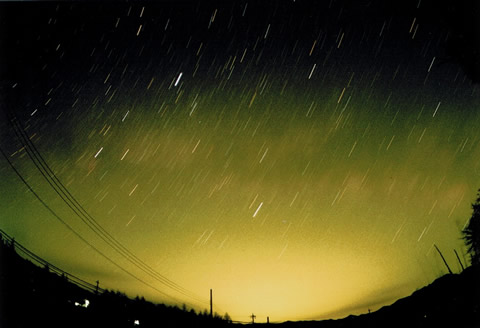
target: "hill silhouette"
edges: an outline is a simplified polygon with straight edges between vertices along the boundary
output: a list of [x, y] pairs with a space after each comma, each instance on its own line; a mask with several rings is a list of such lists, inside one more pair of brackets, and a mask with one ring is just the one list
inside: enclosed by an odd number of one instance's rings
[[20, 245], [16, 244], [14, 240], [1, 240], [0, 245], [0, 328], [41, 327], [70, 327], [74, 328], [99, 327], [183, 327], [226, 327], [231, 322], [217, 315], [210, 317], [206, 310], [202, 313], [197, 313], [193, 310], [148, 302], [143, 297], [129, 298], [123, 293], [100, 289], [77, 278], [73, 281], [70, 275], [58, 274], [59, 268], [46, 266], [40, 267], [21, 257], [16, 250], [26, 250]]
[[356, 327], [387, 327], [391, 328], [400, 327], [436, 327], [469, 328], [480, 327], [480, 266], [470, 266], [459, 274], [447, 274], [437, 279], [429, 285], [414, 292], [409, 296], [398, 300], [391, 305], [382, 307], [378, 311], [357, 316], [352, 315], [342, 319], [320, 321], [287, 322], [281, 325], [287, 327], [308, 327], [331, 328]]
[[[207, 312], [197, 313], [192, 310], [148, 302], [143, 297], [129, 298], [123, 293], [101, 289], [75, 277], [59, 273], [59, 268], [46, 266], [40, 267], [20, 256], [15, 249], [26, 250], [11, 239], [7, 240], [0, 241], [0, 328], [19, 327], [137, 327], [225, 327], [235, 325], [229, 318], [224, 319], [217, 315], [212, 318]], [[400, 299], [391, 305], [383, 307], [376, 312], [334, 320], [286, 322], [272, 325], [284, 327], [310, 327], [329, 328], [364, 327], [442, 327], [469, 328], [480, 327], [480, 266], [471, 266], [459, 274], [447, 274], [437, 279], [429, 285], [416, 291], [410, 296]]]

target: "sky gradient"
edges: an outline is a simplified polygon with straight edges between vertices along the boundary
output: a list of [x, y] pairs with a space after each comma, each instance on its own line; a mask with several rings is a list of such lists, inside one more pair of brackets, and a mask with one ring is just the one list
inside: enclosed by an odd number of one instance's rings
[[[268, 315], [271, 321], [332, 318], [375, 310], [413, 292], [447, 272], [433, 245], [440, 247], [454, 272], [460, 271], [453, 249], [466, 259], [460, 232], [471, 215], [471, 205], [480, 186], [480, 95], [462, 62], [455, 55], [467, 33], [454, 23], [468, 20], [468, 9], [457, 7], [433, 7], [425, 1], [406, 1], [389, 8], [380, 1], [359, 1], [349, 5], [342, 1], [284, 1], [208, 3], [163, 1], [159, 3], [59, 4], [52, 3], [2, 4], [2, 111], [0, 146], [19, 173], [51, 209], [89, 243], [121, 267], [149, 285], [141, 283], [83, 242], [38, 201], [2, 156], [0, 163], [1, 228], [29, 249], [63, 269], [92, 282], [99, 280], [102, 287], [123, 290], [130, 296], [142, 295], [153, 301], [207, 309], [210, 288], [214, 290], [214, 310], [223, 315], [227, 311], [234, 320], [247, 321], [252, 311], [262, 323]], [[144, 263], [176, 284], [172, 289], [133, 265], [95, 234], [53, 190], [27, 153], [23, 132], [60, 181], [94, 221]]]

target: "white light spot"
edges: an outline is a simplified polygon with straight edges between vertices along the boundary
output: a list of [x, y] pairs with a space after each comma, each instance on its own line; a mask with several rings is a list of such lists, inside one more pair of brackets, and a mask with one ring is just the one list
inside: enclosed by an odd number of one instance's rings
[[128, 148], [121, 158], [121, 160], [123, 160], [129, 151], [129, 150]]
[[264, 153], [259, 162], [259, 163], [263, 163], [262, 162], [266, 155], [268, 151], [268, 148], [267, 148]]
[[290, 206], [291, 208], [294, 203], [299, 193], [298, 191], [297, 191], [293, 199], [290, 204]]
[[133, 188], [129, 194], [130, 197], [133, 193], [134, 193], [138, 186], [138, 184], [136, 184], [134, 188]]
[[270, 27], [270, 24], [268, 24], [265, 35], [264, 34], [264, 39], [266, 39], [268, 35]]
[[253, 217], [257, 217], [256, 216], [263, 204], [263, 202], [260, 203], [260, 204], [253, 215]]
[[99, 151], [95, 154], [94, 158], [97, 158], [99, 154], [100, 154], [103, 149], [103, 147], [101, 147]]
[[128, 222], [126, 225], [127, 228], [132, 221], [133, 221], [136, 216], [135, 214]]
[[314, 64], [312, 69], [309, 75], [308, 79], [310, 79], [311, 78], [316, 66], [316, 64]]
[[175, 88], [178, 84], [183, 74], [183, 72], [181, 72], [176, 80], [175, 85], [174, 83]]
[[357, 142], [358, 141], [355, 141], [349, 153], [348, 157], [350, 157], [352, 154], [356, 146]]
[[390, 141], [386, 149], [388, 151], [395, 137], [395, 136], [394, 134]]
[[129, 113], [129, 112], [128, 110], [122, 119], [122, 122], [124, 122], [124, 121], [128, 115]]
[[78, 302], [75, 302], [74, 305], [78, 307], [88, 308], [87, 307], [89, 306], [90, 302], [88, 299], [85, 299], [83, 304]]
[[429, 73], [432, 67], [436, 57], [433, 57], [433, 58], [428, 69], [428, 71]]
[[418, 242], [419, 242], [425, 233], [425, 232], [427, 229], [427, 227], [425, 227], [422, 232], [417, 241]]
[[194, 147], [192, 151], [192, 153], [194, 153], [198, 146], [201, 140], [200, 138]]
[[436, 114], [441, 104], [441, 103], [440, 101], [437, 105], [432, 117], [435, 117]]

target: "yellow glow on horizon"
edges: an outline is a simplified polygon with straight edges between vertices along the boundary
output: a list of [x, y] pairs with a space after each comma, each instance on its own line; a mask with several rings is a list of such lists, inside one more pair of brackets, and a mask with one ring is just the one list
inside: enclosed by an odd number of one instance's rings
[[[206, 296], [209, 288], [213, 288], [214, 310], [222, 316], [227, 311], [234, 320], [248, 321], [248, 314], [255, 313], [258, 322], [265, 321], [268, 315], [272, 322], [276, 321], [317, 319], [345, 308], [351, 308], [363, 304], [365, 300], [372, 297], [372, 292], [389, 288], [392, 276], [400, 274], [395, 266], [390, 268], [376, 258], [369, 256], [372, 252], [358, 252], [344, 248], [313, 251], [304, 247], [291, 243], [281, 257], [271, 257], [273, 245], [260, 248], [253, 243], [247, 248], [239, 249], [221, 256], [217, 252], [217, 257], [205, 254], [199, 258], [188, 261], [172, 269], [177, 273], [175, 277], [200, 295]], [[190, 270], [193, 264], [197, 270]], [[380, 258], [385, 254], [377, 253]], [[400, 293], [406, 293], [403, 289]]]
[[[435, 65], [426, 77], [421, 76], [422, 59], [407, 65], [404, 58], [432, 58], [417, 46], [407, 57], [390, 55], [363, 63], [373, 48], [380, 57], [383, 41], [346, 34], [331, 52], [323, 29], [316, 31], [323, 39], [305, 41], [297, 37], [273, 39], [276, 32], [296, 30], [273, 25], [267, 39], [256, 40], [258, 21], [249, 23], [252, 40], [238, 40], [226, 34], [219, 38], [196, 40], [195, 35], [186, 35], [172, 19], [169, 29], [139, 29], [135, 20], [136, 43], [123, 34], [107, 40], [113, 34], [99, 29], [88, 38], [95, 42], [84, 59], [77, 56], [70, 36], [58, 41], [59, 51], [48, 51], [53, 56], [67, 57], [60, 67], [39, 65], [46, 93], [32, 85], [28, 73], [11, 87], [12, 104], [29, 137], [60, 180], [94, 219], [129, 251], [165, 277], [205, 300], [200, 303], [150, 276], [130, 262], [82, 222], [52, 188], [26, 154], [26, 149], [8, 122], [0, 120], [1, 147], [11, 154], [11, 160], [45, 202], [68, 224], [107, 257], [158, 290], [140, 283], [85, 245], [53, 217], [25, 187], [5, 161], [0, 163], [1, 226], [26, 246], [59, 267], [91, 282], [100, 280], [100, 287], [124, 292], [130, 297], [141, 296], [155, 303], [186, 304], [198, 311], [208, 309], [209, 289], [213, 289], [214, 311], [223, 316], [227, 311], [234, 320], [247, 321], [253, 312], [262, 323], [268, 315], [272, 322], [330, 318], [375, 309], [406, 295], [440, 277], [445, 267], [431, 246], [435, 243], [445, 250], [448, 263], [456, 263], [452, 248], [466, 254], [460, 232], [471, 212], [470, 204], [480, 182], [479, 114], [480, 98], [458, 75], [434, 81]], [[50, 40], [50, 23], [44, 34], [33, 31], [32, 40]], [[239, 35], [233, 14], [231, 24], [217, 30]], [[190, 44], [167, 43], [178, 32]], [[356, 54], [356, 44], [360, 39], [368, 47]], [[219, 10], [215, 24], [220, 24], [227, 11]], [[66, 68], [65, 63], [85, 61], [90, 63]], [[296, 59], [298, 66], [282, 65]], [[368, 31], [378, 28], [376, 18]], [[185, 31], [208, 20], [201, 19]], [[34, 54], [34, 66], [42, 62]], [[292, 21], [306, 23], [304, 17]], [[130, 57], [130, 52], [146, 57]]]

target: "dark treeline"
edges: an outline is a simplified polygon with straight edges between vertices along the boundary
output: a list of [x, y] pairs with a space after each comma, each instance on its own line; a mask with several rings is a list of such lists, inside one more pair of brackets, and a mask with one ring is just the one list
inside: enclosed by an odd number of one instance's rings
[[71, 282], [66, 275], [59, 275], [53, 272], [48, 266], [40, 267], [18, 255], [15, 249], [15, 242], [2, 240], [0, 244], [0, 327], [4, 328], [31, 327], [80, 327], [84, 328], [97, 327], [114, 327], [118, 328], [129, 327], [225, 327], [231, 325], [229, 317], [223, 318], [218, 315], [211, 317], [206, 310], [202, 313], [198, 313], [185, 307], [169, 306], [162, 304], [156, 304], [146, 301], [143, 297], [129, 298], [124, 293], [105, 290], [91, 291], [82, 288]]
[[[41, 267], [35, 265], [17, 254], [14, 242], [1, 240], [0, 245], [0, 328], [21, 327], [94, 327], [118, 327], [231, 327], [235, 325], [227, 318], [216, 315], [212, 318], [207, 311], [198, 314], [193, 310], [148, 302], [143, 297], [129, 298], [124, 293], [105, 290], [94, 291], [84, 289], [71, 282], [66, 276], [57, 274], [47, 266]], [[459, 274], [447, 274], [437, 279], [431, 284], [392, 304], [372, 313], [335, 320], [303, 322], [288, 322], [272, 325], [282, 327], [312, 327], [325, 328], [358, 327], [460, 327], [470, 328], [480, 327], [480, 265], [472, 265]]]

